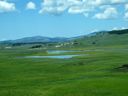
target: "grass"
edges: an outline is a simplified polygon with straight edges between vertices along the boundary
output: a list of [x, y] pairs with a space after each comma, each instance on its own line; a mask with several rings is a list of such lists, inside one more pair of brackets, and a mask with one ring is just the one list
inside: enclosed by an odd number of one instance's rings
[[[8, 49], [0, 50], [0, 96], [127, 96], [128, 94], [128, 74], [127, 70], [123, 71], [124, 70], [116, 70], [114, 69], [124, 64], [128, 64], [128, 53], [127, 46], [121, 46], [117, 47], [112, 46], [114, 47], [104, 47], [100, 48], [94, 47], [91, 50], [92, 51], [73, 52], [69, 54], [87, 54], [89, 55], [84, 55], [70, 59], [32, 59], [18, 58], [21, 57], [25, 56], [42, 55], [49, 55], [44, 51], [46, 50], [37, 50], [19, 49], [21, 48], [13, 49]], [[81, 48], [77, 49], [73, 48], [76, 50], [90, 50], [90, 49], [85, 48]], [[97, 50], [98, 48], [98, 51], [94, 51]]]
[[[74, 40], [67, 46], [64, 47], [71, 47], [73, 46], [69, 46], [69, 45], [73, 45], [74, 47], [81, 47], [79, 48], [86, 47], [92, 47], [92, 48], [96, 46], [97, 47], [106, 47], [111, 45], [112, 46], [122, 46], [127, 45], [128, 40], [127, 36], [128, 38], [128, 31], [127, 29], [125, 30], [112, 31], [108, 32], [99, 32], [95, 33], [95, 36], [94, 34], [91, 36], [84, 36], [80, 38]], [[75, 43], [73, 44], [72, 43], [73, 41]]]

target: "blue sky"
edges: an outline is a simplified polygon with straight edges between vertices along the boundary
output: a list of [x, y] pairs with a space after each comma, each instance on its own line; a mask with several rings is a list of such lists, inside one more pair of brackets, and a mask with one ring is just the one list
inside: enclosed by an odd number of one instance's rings
[[37, 35], [52, 37], [71, 37], [78, 36], [90, 33], [95, 31], [110, 30], [123, 29], [128, 28], [128, 0], [0, 0], [0, 40], [11, 39], [15, 39], [30, 36], [39, 36]]

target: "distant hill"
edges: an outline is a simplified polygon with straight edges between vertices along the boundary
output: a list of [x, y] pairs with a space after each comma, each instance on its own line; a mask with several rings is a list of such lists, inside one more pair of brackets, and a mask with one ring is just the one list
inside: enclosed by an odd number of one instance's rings
[[72, 45], [80, 47], [84, 46], [82, 47], [89, 46], [106, 46], [121, 45], [128, 45], [128, 29], [123, 29], [125, 30], [120, 30], [106, 31], [96, 32], [83, 36], [82, 36], [79, 38], [73, 39], [75, 40], [69, 41], [71, 42], [70, 45], [67, 46], [72, 46]]
[[126, 30], [116, 30], [108, 32], [110, 34], [118, 34], [119, 35], [124, 34], [128, 34], [128, 29], [124, 29]]
[[[1, 42], [0, 43], [8, 44], [12, 43], [10, 44], [21, 43], [26, 44], [30, 43], [34, 44], [33, 43], [54, 43], [58, 42], [57, 43], [59, 42], [60, 45], [67, 46], [71, 47], [72, 46], [77, 47], [96, 46], [106, 46], [121, 45], [128, 45], [128, 29], [124, 29], [126, 30], [121, 30], [105, 31], [96, 32], [86, 35], [85, 35], [69, 38], [58, 37], [54, 38], [40, 36], [28, 37], [23, 38], [14, 40], [3, 41]], [[63, 44], [64, 43], [66, 44]]]
[[68, 38], [58, 37], [54, 38], [39, 36], [35, 36], [31, 37], [27, 37], [19, 39], [13, 40], [1, 41], [1, 43], [43, 43], [46, 42], [44, 43], [49, 42], [64, 42], [68, 40]]

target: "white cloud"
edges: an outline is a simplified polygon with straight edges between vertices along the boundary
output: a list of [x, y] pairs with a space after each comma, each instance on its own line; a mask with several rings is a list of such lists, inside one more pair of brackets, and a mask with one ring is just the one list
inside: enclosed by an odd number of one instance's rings
[[128, 19], [128, 4], [126, 4], [125, 7], [125, 11], [126, 11], [124, 15], [124, 17], [127, 21]]
[[[73, 4], [74, 3], [70, 3], [70, 5], [68, 9], [68, 13], [75, 14], [84, 14], [82, 15], [87, 14], [92, 11], [93, 11], [95, 6], [92, 6], [92, 4], [93, 2], [88, 1], [88, 2], [84, 0], [83, 1], [77, 0], [77, 2]], [[79, 2], [78, 3], [78, 1], [79, 1]], [[71, 4], [72, 4], [72, 5], [71, 6]]]
[[42, 4], [42, 7], [40, 11], [38, 12], [42, 14], [43, 13], [44, 13], [59, 14], [64, 12], [65, 11], [66, 11], [71, 14], [84, 14], [93, 10], [94, 8], [94, 6], [92, 6], [93, 2], [91, 2], [95, 0], [44, 0]]
[[95, 14], [94, 18], [101, 19], [107, 19], [116, 18], [118, 13], [116, 9], [117, 8], [111, 7], [109, 7], [105, 9], [103, 13], [99, 13]]
[[89, 17], [89, 14], [87, 13], [82, 14], [86, 17]]
[[123, 27], [121, 28], [122, 30], [127, 29], [126, 27]]
[[42, 14], [45, 13], [58, 14], [59, 14], [63, 12], [67, 9], [67, 5], [66, 1], [68, 0], [44, 0], [43, 4], [42, 2], [42, 7], [40, 11], [38, 12]]
[[79, 14], [84, 13], [89, 10], [82, 8], [80, 7], [82, 6], [74, 6], [70, 8], [69, 7], [68, 13], [75, 14]]
[[14, 3], [10, 3], [5, 0], [0, 0], [0, 12], [8, 12], [15, 11], [16, 10], [15, 5]]
[[128, 4], [125, 5], [125, 10], [128, 10]]
[[123, 30], [128, 28], [125, 27], [116, 27], [112, 28], [112, 30]]
[[124, 18], [128, 20], [128, 12], [126, 12]]
[[116, 27], [115, 27], [111, 30], [120, 30], [120, 28]]
[[[103, 5], [103, 4], [107, 3], [107, 0], [92, 0], [88, 1], [89, 4], [95, 6]], [[85, 1], [86, 1], [87, 0], [85, 0]]]
[[35, 3], [30, 1], [30, 2], [27, 3], [26, 8], [27, 9], [33, 10], [37, 8], [36, 7]]
[[127, 0], [111, 0], [111, 3], [118, 3], [116, 4], [127, 3], [128, 1]]
[[100, 31], [97, 29], [95, 29], [90, 32], [92, 33]]
[[[124, 4], [128, 3], [128, 0], [43, 0], [41, 9], [40, 9], [39, 13], [43, 14], [45, 13], [56, 14], [60, 14], [66, 11], [67, 12], [71, 14], [86, 14], [98, 9], [102, 6], [110, 6], [115, 4], [119, 5], [117, 4], [122, 4], [126, 5]], [[98, 17], [101, 17], [106, 18], [113, 14], [114, 12], [114, 14], [117, 13], [115, 9], [110, 9], [110, 11], [109, 13], [106, 9], [106, 12], [108, 12], [108, 15], [107, 16], [107, 17], [102, 14], [103, 15], [99, 14]], [[107, 13], [105, 13], [106, 15]]]

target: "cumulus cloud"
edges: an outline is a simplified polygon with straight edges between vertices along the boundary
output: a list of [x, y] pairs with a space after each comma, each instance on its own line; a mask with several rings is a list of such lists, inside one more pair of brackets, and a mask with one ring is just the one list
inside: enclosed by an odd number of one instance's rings
[[[68, 12], [70, 14], [82, 14], [86, 16], [86, 17], [88, 16], [84, 14], [89, 14], [94, 11], [98, 9], [103, 6], [110, 6], [115, 4], [117, 5], [124, 4], [124, 5], [128, 3], [128, 0], [43, 0], [40, 11], [38, 12], [41, 14], [49, 13], [50, 14], [60, 14], [64, 12]], [[103, 12], [105, 13], [102, 13], [96, 14], [96, 17], [100, 18], [100, 17], [104, 19], [116, 17], [115, 16], [113, 16], [117, 14], [117, 10], [114, 8], [108, 8]], [[108, 16], [105, 16], [106, 15]]]
[[122, 30], [127, 29], [126, 27], [121, 27]]
[[82, 14], [90, 11], [90, 9], [85, 9], [84, 7], [80, 6], [74, 6], [70, 8], [69, 7], [68, 13], [75, 14]]
[[15, 4], [13, 3], [11, 3], [5, 0], [0, 0], [0, 12], [9, 12], [17, 10], [16, 9]]
[[128, 10], [128, 4], [125, 5], [125, 10]]
[[[117, 10], [115, 6], [116, 5], [124, 4], [123, 5], [125, 6], [125, 10], [128, 10], [128, 0], [42, 0], [41, 7], [41, 9], [39, 11], [40, 14], [47, 14], [45, 13], [57, 15], [66, 12], [70, 14], [81, 14], [85, 16], [86, 17], [90, 16], [93, 15], [94, 15], [93, 17], [97, 19], [106, 19], [115, 18], [118, 14]], [[0, 12], [8, 12], [16, 10], [15, 3], [11, 3], [7, 0], [0, 0]], [[36, 4], [33, 2], [31, 1], [26, 4], [26, 9], [31, 10], [35, 10], [36, 8]], [[125, 14], [125, 18], [127, 18], [127, 11]], [[100, 12], [100, 10], [105, 10], [102, 12]], [[98, 12], [97, 14], [93, 14], [96, 12]], [[90, 15], [90, 13], [94, 13], [92, 14]], [[111, 7], [112, 6], [114, 7]]]
[[126, 12], [124, 18], [128, 20], [128, 12]]
[[63, 13], [64, 11], [68, 11], [66, 12], [73, 14], [71, 13], [75, 14], [84, 13], [87, 11], [93, 9], [90, 7], [93, 7], [88, 5], [89, 1], [90, 0], [44, 0], [42, 4], [42, 7], [40, 11], [38, 12], [41, 13], [48, 13], [57, 14], [55, 13], [59, 14], [57, 13]]
[[113, 7], [109, 7], [105, 9], [103, 13], [99, 13], [95, 14], [94, 18], [101, 19], [107, 19], [116, 18], [118, 14], [117, 10], [115, 10], [117, 9]]
[[92, 33], [100, 31], [97, 29], [93, 29], [91, 32]]
[[116, 27], [115, 27], [111, 30], [120, 30], [120, 28]]
[[[96, 7], [94, 6], [97, 6], [105, 1], [106, 0], [96, 0], [96, 3], [95, 0], [43, 0], [42, 5], [42, 7], [40, 11], [38, 12], [42, 14], [43, 13], [47, 13], [56, 14], [60, 13], [59, 14], [64, 12], [65, 11], [66, 11], [71, 14], [84, 14], [91, 11]], [[100, 2], [101, 1], [103, 2]]]
[[125, 7], [125, 12], [126, 10], [124, 17], [127, 21], [128, 19], [128, 4], [126, 4]]
[[30, 1], [30, 2], [27, 3], [26, 8], [27, 9], [32, 10], [36, 9], [36, 7], [35, 3]]
[[68, 0], [44, 0], [42, 4], [42, 7], [40, 11], [38, 12], [42, 14], [45, 13], [58, 14], [59, 14], [63, 12], [67, 9], [67, 5], [66, 1]]
[[127, 3], [128, 1], [128, 0], [110, 0], [112, 4], [113, 3], [118, 4]]
[[84, 14], [82, 15], [87, 14], [90, 12], [94, 10], [95, 5], [92, 6], [92, 3], [94, 2], [88, 2], [90, 1], [87, 2], [83, 0], [83, 1], [78, 0], [76, 3], [69, 3], [70, 5], [68, 9], [68, 13], [75, 14]]
[[128, 28], [125, 27], [116, 27], [112, 28], [112, 30], [123, 30]]

